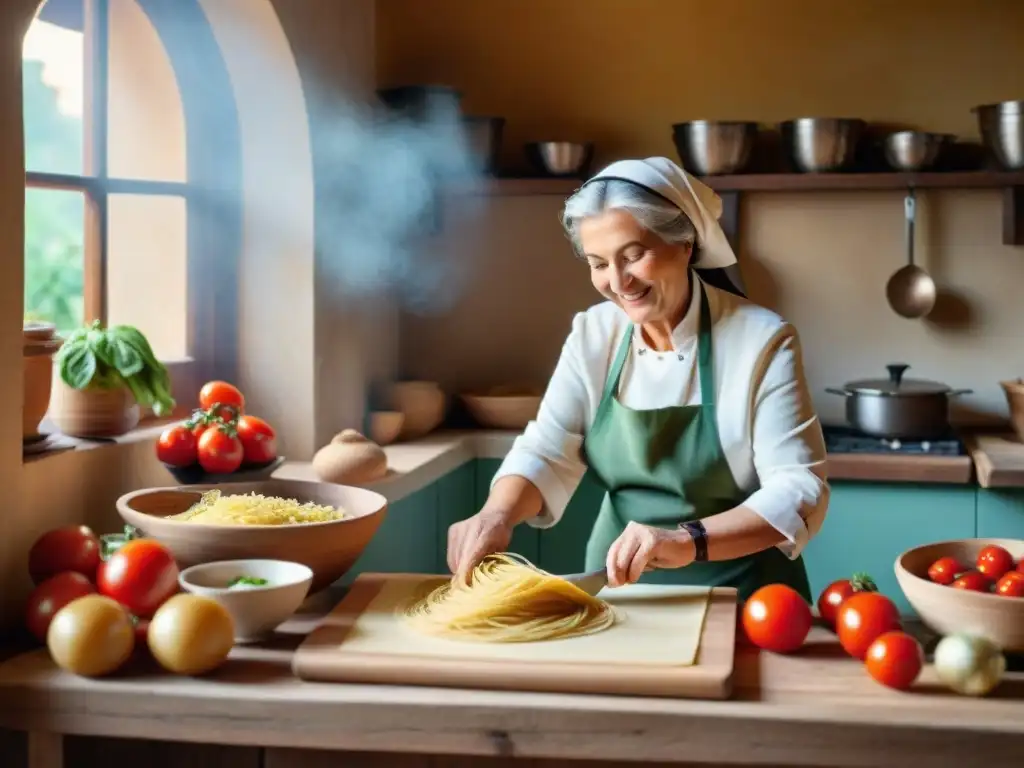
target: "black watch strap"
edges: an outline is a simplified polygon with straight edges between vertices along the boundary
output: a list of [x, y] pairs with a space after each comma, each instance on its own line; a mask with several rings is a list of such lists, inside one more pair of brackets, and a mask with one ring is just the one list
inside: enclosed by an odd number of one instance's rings
[[695, 548], [695, 562], [705, 562], [708, 558], [707, 533], [703, 524], [698, 520], [696, 521], [690, 521], [680, 524], [679, 528], [688, 532], [694, 542]]

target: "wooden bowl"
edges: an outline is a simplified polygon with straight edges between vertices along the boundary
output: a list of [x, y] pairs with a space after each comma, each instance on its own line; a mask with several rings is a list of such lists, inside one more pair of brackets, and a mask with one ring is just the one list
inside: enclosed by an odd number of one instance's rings
[[1005, 597], [995, 594], [961, 590], [933, 583], [927, 576], [928, 567], [942, 556], [955, 556], [964, 566], [972, 566], [980, 550], [989, 545], [1000, 545], [1018, 560], [1024, 556], [1024, 540], [979, 538], [949, 541], [920, 546], [909, 550], [900, 555], [895, 564], [896, 578], [908, 601], [923, 621], [934, 630], [942, 634], [965, 633], [987, 638], [1007, 652], [1024, 652], [1024, 598]]
[[412, 440], [424, 436], [438, 427], [444, 419], [446, 407], [446, 395], [437, 383], [425, 381], [406, 381], [392, 384], [388, 389], [388, 399], [393, 410], [403, 412], [405, 419], [398, 438], [402, 440]]
[[[168, 547], [182, 570], [197, 564], [236, 559], [268, 559], [298, 562], [309, 567], [314, 573], [311, 593], [328, 586], [346, 574], [360, 556], [382, 522], [387, 510], [387, 498], [372, 491], [349, 486], [294, 480], [273, 479], [259, 482], [143, 489], [126, 494], [117, 500], [117, 510], [125, 522]], [[202, 492], [215, 488], [225, 494], [256, 493], [333, 506], [345, 510], [347, 518], [329, 522], [283, 525], [211, 525], [164, 519], [168, 516], [183, 512], [200, 499]]]
[[508, 430], [523, 430], [531, 420], [535, 419], [542, 399], [540, 395], [485, 395], [465, 394], [460, 396], [472, 417], [480, 426]]

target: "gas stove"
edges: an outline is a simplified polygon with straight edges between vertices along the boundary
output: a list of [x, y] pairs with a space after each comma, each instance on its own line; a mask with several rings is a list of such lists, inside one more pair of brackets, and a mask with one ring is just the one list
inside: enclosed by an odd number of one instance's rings
[[961, 440], [954, 434], [931, 440], [909, 440], [887, 439], [866, 435], [846, 426], [834, 425], [825, 425], [823, 428], [827, 452], [833, 454], [891, 454], [941, 456], [960, 456], [966, 454], [966, 450]]

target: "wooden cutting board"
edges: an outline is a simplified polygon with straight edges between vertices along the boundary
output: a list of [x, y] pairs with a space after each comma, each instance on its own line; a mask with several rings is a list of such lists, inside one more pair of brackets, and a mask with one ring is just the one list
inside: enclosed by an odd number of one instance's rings
[[406, 626], [393, 607], [444, 581], [445, 577], [404, 574], [361, 574], [345, 597], [301, 645], [293, 657], [293, 671], [299, 678], [315, 681], [415, 685], [533, 691], [724, 699], [731, 695], [737, 612], [736, 589], [637, 585], [605, 590], [601, 596], [615, 606], [623, 620], [604, 632], [579, 638], [522, 644], [465, 642], [422, 636]]

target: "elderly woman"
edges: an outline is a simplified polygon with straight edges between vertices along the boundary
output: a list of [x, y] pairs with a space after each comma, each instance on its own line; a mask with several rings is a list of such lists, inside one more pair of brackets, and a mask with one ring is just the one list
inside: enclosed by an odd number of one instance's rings
[[736, 587], [743, 598], [767, 583], [786, 583], [811, 599], [800, 551], [821, 526], [829, 500], [823, 435], [806, 386], [797, 332], [778, 315], [745, 299], [738, 285], [724, 291], [701, 278], [701, 270], [729, 268], [737, 262], [718, 222], [722, 204], [716, 194], [665, 157], [616, 162], [585, 183], [566, 203], [562, 221], [578, 257], [587, 263], [591, 283], [606, 300], [576, 316], [537, 416], [516, 441], [496, 475], [482, 510], [448, 530], [448, 563], [453, 572], [463, 576], [487, 554], [507, 549], [514, 526], [524, 522], [542, 528], [556, 524], [585, 473], [607, 490], [586, 547], [587, 570], [606, 568], [610, 586], [642, 581]]

